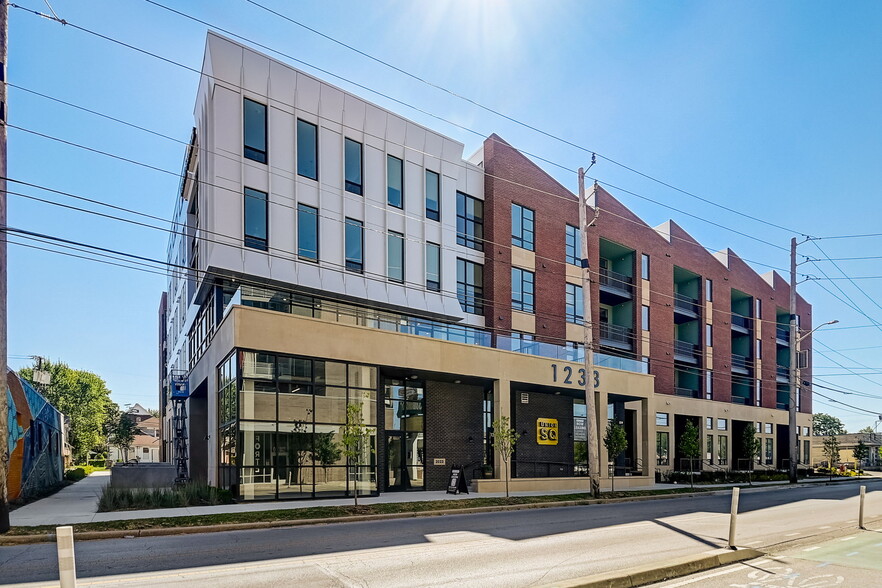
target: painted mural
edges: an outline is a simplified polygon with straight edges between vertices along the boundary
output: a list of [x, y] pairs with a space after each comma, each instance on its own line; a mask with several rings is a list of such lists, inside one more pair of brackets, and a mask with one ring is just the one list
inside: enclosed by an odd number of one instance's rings
[[8, 500], [29, 498], [60, 484], [63, 478], [63, 446], [64, 442], [62, 428], [63, 416], [38, 392], [31, 385], [19, 378], [15, 372], [7, 371], [7, 387], [9, 446]]

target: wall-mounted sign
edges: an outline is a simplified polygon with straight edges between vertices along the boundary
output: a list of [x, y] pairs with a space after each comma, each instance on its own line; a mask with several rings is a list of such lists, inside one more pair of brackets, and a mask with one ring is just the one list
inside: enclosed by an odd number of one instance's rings
[[521, 392], [520, 398], [520, 402], [523, 404], [529, 404], [529, 394], [526, 392]]
[[[581, 368], [575, 369], [571, 366], [567, 365], [560, 366], [557, 364], [551, 364], [552, 370], [552, 382], [584, 387], [586, 383], [585, 377], [586, 373], [585, 368]], [[594, 370], [593, 375], [593, 387], [597, 389], [600, 385], [600, 374], [598, 370]]]
[[171, 383], [171, 398], [183, 398], [185, 399], [189, 397], [189, 381], [187, 375], [173, 375]]
[[587, 441], [587, 419], [584, 417], [574, 417], [574, 441], [579, 442], [583, 442]]
[[433, 465], [438, 466], [442, 466], [446, 465], [446, 458], [434, 458], [433, 461]]
[[542, 418], [537, 418], [537, 443], [540, 445], [557, 445], [559, 436], [558, 431], [558, 419]]

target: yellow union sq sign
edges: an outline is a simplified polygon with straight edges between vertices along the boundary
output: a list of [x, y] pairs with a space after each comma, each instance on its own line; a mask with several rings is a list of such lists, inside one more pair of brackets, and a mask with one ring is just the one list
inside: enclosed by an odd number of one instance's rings
[[537, 443], [541, 445], [558, 445], [558, 423], [557, 419], [543, 418], [537, 418]]

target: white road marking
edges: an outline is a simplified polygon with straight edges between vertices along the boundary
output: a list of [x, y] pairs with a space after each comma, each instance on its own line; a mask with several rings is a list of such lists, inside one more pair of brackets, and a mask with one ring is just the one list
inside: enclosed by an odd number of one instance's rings
[[857, 551], [853, 552], [852, 552], [845, 555], [846, 557], [850, 557], [859, 554], [859, 552]]
[[784, 536], [789, 537], [800, 535], [800, 533], [799, 532], [795, 532], [793, 533], [787, 534]]
[[806, 548], [802, 551], [806, 552], [813, 551], [821, 548], [819, 547], [821, 546], [815, 546], [807, 548]]
[[850, 536], [852, 537], [848, 537], [840, 539], [840, 541], [847, 541], [852, 540], [856, 538], [855, 536]]
[[824, 526], [817, 527], [820, 529], [829, 529], [833, 527], [826, 525]]
[[[735, 564], [731, 569], [727, 569], [684, 580], [674, 584], [668, 584], [666, 588], [677, 588], [705, 580], [711, 578], [729, 574], [734, 572], [743, 571], [743, 566], [739, 564]], [[753, 563], [752, 565], [758, 566], [769, 562], [771, 560], [761, 560]]]

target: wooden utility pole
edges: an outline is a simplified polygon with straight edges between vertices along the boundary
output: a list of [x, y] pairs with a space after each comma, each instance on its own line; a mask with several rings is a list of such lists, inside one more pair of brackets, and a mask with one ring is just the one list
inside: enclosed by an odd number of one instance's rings
[[9, 531], [9, 511], [7, 499], [7, 482], [10, 449], [8, 445], [7, 360], [8, 345], [7, 338], [7, 182], [7, 88], [6, 84], [8, 29], [8, 6], [6, 2], [0, 2], [0, 367], [2, 367], [2, 381], [0, 381], [0, 534]]
[[799, 376], [798, 355], [799, 333], [797, 321], [796, 274], [796, 260], [797, 240], [794, 236], [791, 240], [790, 281], [789, 309], [790, 313], [790, 393], [788, 409], [789, 415], [789, 483], [794, 484], [798, 482], [797, 469], [797, 445], [798, 441], [797, 432], [797, 408], [799, 393]]
[[594, 386], [595, 382], [593, 356], [593, 331], [591, 301], [591, 283], [589, 271], [587, 228], [596, 221], [599, 209], [595, 209], [595, 217], [589, 222], [587, 218], [587, 199], [585, 191], [585, 168], [579, 168], [578, 173], [579, 201], [579, 210], [581, 245], [582, 286], [583, 302], [583, 347], [585, 379], [586, 431], [587, 461], [588, 473], [590, 482], [591, 492], [595, 497], [600, 495], [599, 477], [600, 473], [599, 454], [598, 425]]

